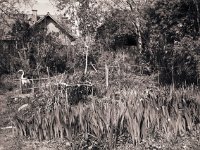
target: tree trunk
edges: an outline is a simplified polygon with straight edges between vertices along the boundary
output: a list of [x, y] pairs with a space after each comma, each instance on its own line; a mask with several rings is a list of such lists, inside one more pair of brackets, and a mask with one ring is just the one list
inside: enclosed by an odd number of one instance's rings
[[140, 24], [139, 17], [136, 18], [136, 23], [138, 35], [138, 47], [140, 54], [142, 51], [142, 40], [140, 28]]
[[[127, 5], [128, 4], [130, 8], [133, 13], [137, 13], [135, 14], [136, 16], [136, 25], [138, 37], [138, 49], [141, 54], [142, 51], [142, 40], [140, 26], [141, 26], [140, 23], [140, 14], [138, 8], [139, 3], [142, 3], [140, 1], [136, 2], [133, 0], [129, 1], [127, 1]], [[134, 4], [134, 8], [133, 6]]]

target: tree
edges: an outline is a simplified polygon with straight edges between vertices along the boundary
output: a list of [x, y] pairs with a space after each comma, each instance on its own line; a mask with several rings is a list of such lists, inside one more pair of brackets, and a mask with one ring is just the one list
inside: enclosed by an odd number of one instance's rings
[[2, 28], [6, 26], [12, 27], [11, 26], [9, 22], [9, 19], [19, 19], [20, 15], [18, 14], [21, 14], [20, 9], [21, 6], [33, 5], [31, 4], [35, 3], [35, 0], [27, 0], [29, 1], [25, 0], [0, 0], [0, 19], [1, 17], [0, 22], [0, 28]]
[[[146, 1], [130, 0], [119, 0], [115, 1], [111, 0], [101, 0], [97, 2], [98, 1], [92, 0], [78, 0], [74, 1], [68, 0], [69, 1], [59, 0], [54, 0], [56, 3], [58, 8], [62, 10], [63, 10], [67, 7], [68, 8], [66, 13], [68, 13], [71, 17], [72, 18], [76, 18], [78, 15], [79, 21], [79, 28], [82, 32], [84, 36], [87, 33], [94, 33], [97, 29], [98, 26], [104, 22], [106, 17], [109, 18], [109, 16], [113, 14], [109, 13], [116, 9], [121, 10], [130, 10], [130, 12], [125, 14], [124, 13], [124, 18], [129, 18], [129, 22], [131, 22], [134, 29], [131, 30], [137, 30], [138, 40], [138, 48], [142, 51], [142, 33], [145, 27], [146, 22], [143, 18], [143, 14], [142, 12], [145, 7], [147, 3]], [[73, 9], [69, 9], [72, 8], [73, 6]], [[73, 16], [76, 15], [76, 17]]]
[[105, 13], [105, 5], [107, 4], [102, 2], [104, 1], [86, 0], [67, 0], [69, 1], [61, 0], [54, 0], [54, 3], [55, 1], [57, 7], [62, 11], [64, 11], [63, 13], [67, 16], [73, 25], [77, 27], [83, 37], [84, 36], [90, 34], [91, 36], [94, 32], [95, 33], [97, 26], [98, 26], [102, 23]]
[[158, 0], [149, 10], [147, 13], [149, 14], [149, 18], [151, 23], [151, 30], [154, 32], [156, 30], [160, 32], [164, 37], [165, 38], [167, 43], [174, 43], [174, 41], [178, 41], [185, 36], [189, 35], [193, 37], [199, 36], [199, 17], [200, 9], [199, 11], [200, 2], [195, 0], [186, 0], [188, 1], [181, 0], [177, 1], [171, 0]]
[[[14, 60], [13, 56], [14, 52], [13, 47], [11, 47], [11, 43], [7, 43], [7, 46], [5, 47], [4, 43], [2, 40], [3, 36], [9, 32], [12, 27], [12, 23], [16, 21], [17, 19], [21, 19], [23, 15], [21, 13], [19, 9], [20, 7], [18, 6], [23, 5], [28, 5], [34, 2], [34, 0], [28, 0], [30, 1], [22, 0], [0, 0], [0, 33], [1, 31], [0, 40], [1, 38], [0, 45], [1, 54], [0, 59], [0, 75], [4, 73], [10, 73], [12, 67], [9, 60], [15, 61]], [[13, 51], [8, 51], [9, 48], [13, 50]], [[5, 49], [4, 51], [2, 50]]]
[[138, 49], [140, 53], [142, 52], [144, 47], [146, 38], [145, 35], [147, 32], [147, 24], [148, 24], [147, 20], [145, 16], [145, 9], [150, 6], [151, 2], [152, 1], [136, 0], [119, 0], [115, 1], [113, 0], [111, 1], [115, 2], [116, 7], [121, 10], [130, 10], [129, 13], [125, 13], [124, 16], [124, 17], [129, 18], [129, 22], [131, 23], [133, 28], [132, 30], [135, 31], [138, 36], [137, 42], [138, 44]]
[[90, 62], [88, 57], [91, 56], [92, 51], [91, 48], [92, 44], [93, 46], [94, 38], [97, 27], [102, 21], [104, 13], [101, 4], [100, 6], [101, 1], [89, 0], [77, 0], [73, 1], [71, 0], [67, 1], [61, 0], [56, 0], [53, 2], [55, 2], [57, 6], [60, 10], [64, 11], [64, 14], [68, 17], [69, 21], [73, 24], [72, 27], [76, 32], [78, 37], [81, 37], [77, 41], [80, 48], [78, 51], [83, 51], [85, 60], [85, 74], [87, 73], [88, 67], [88, 63]]
[[[103, 45], [104, 49], [107, 49], [116, 50], [119, 48], [124, 48], [127, 46], [137, 46], [138, 44], [138, 37], [135, 25], [129, 20], [132, 20], [132, 16], [128, 15], [127, 14], [131, 14], [132, 12], [129, 10], [125, 10], [115, 9], [110, 12], [110, 16], [109, 14], [105, 19], [104, 23], [99, 27], [97, 28], [97, 32], [95, 37], [96, 41], [102, 45]], [[125, 15], [125, 13], [126, 14], [126, 18]]]
[[149, 27], [149, 40], [148, 49], [144, 53], [145, 57], [155, 71], [159, 71], [160, 77], [164, 83], [174, 83], [180, 85], [186, 83], [190, 84], [192, 83], [196, 83], [198, 74], [197, 67], [198, 69], [198, 55], [195, 51], [195, 49], [198, 49], [199, 45], [196, 45], [196, 47], [191, 47], [192, 43], [198, 43], [199, 31], [199, 9], [200, 3], [199, 1], [191, 0], [183, 1], [185, 0], [156, 0], [146, 11]]

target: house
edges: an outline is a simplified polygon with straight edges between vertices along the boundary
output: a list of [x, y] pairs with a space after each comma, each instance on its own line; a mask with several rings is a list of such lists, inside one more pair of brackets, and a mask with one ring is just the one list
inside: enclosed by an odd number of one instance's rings
[[[9, 66], [7, 68], [14, 66], [16, 66], [12, 68], [16, 68], [21, 64], [11, 65], [13, 58], [24, 60], [28, 60], [23, 62], [28, 65], [35, 70], [37, 63], [35, 54], [39, 54], [34, 46], [37, 46], [38, 44], [46, 41], [45, 39], [47, 38], [59, 46], [59, 54], [55, 54], [54, 56], [58, 55], [58, 56], [62, 55], [63, 51], [67, 53], [67, 59], [71, 57], [71, 47], [76, 39], [75, 37], [71, 35], [68, 28], [65, 24], [61, 23], [63, 21], [61, 20], [58, 21], [58, 17], [52, 16], [49, 12], [45, 15], [37, 15], [37, 10], [33, 10], [31, 14], [16, 14], [5, 15], [5, 18], [0, 18], [0, 54], [0, 59], [7, 57], [4, 64]], [[26, 54], [26, 48], [29, 48], [29, 50]], [[67, 49], [68, 51], [64, 51]], [[15, 69], [8, 69], [13, 70]], [[1, 70], [1, 64], [0, 67]], [[14, 61], [17, 62], [19, 61]]]
[[45, 31], [47, 35], [48, 34], [56, 35], [59, 40], [60, 43], [58, 44], [65, 45], [70, 45], [76, 39], [75, 37], [71, 35], [66, 26], [58, 21], [58, 19], [54, 19], [57, 17], [51, 15], [49, 12], [45, 15], [37, 15], [37, 10], [32, 10], [32, 14], [19, 14], [6, 19], [9, 22], [5, 25], [1, 25], [0, 30], [0, 41], [6, 43], [10, 43], [10, 41], [16, 41], [17, 39], [18, 38], [10, 34], [13, 28], [13, 26], [16, 22], [16, 20], [20, 18], [21, 20], [25, 21], [29, 25], [29, 29], [32, 31], [40, 32], [41, 31]]
[[63, 24], [58, 21], [48, 12], [46, 15], [38, 17], [37, 12], [37, 10], [33, 10], [32, 16], [29, 20], [30, 27], [33, 31], [36, 30], [41, 30], [46, 31], [46, 34], [51, 34], [51, 33], [55, 36], [60, 40], [62, 45], [67, 45], [71, 44], [71, 42], [75, 41], [75, 37], [71, 35], [67, 29], [67, 27]]

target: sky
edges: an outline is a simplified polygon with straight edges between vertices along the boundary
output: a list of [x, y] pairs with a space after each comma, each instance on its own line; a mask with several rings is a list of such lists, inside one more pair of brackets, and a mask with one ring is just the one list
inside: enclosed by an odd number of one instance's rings
[[52, 5], [54, 4], [50, 1], [52, 0], [37, 0], [37, 2], [36, 3], [31, 5], [32, 6], [21, 7], [21, 11], [24, 11], [26, 13], [31, 14], [33, 9], [37, 10], [37, 13], [40, 15], [44, 15], [48, 13], [46, 12], [48, 12], [53, 15], [58, 14], [60, 13], [58, 12], [56, 7]]

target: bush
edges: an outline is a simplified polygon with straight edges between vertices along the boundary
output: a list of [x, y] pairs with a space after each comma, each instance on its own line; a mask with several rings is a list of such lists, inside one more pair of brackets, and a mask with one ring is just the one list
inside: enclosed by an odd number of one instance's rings
[[0, 94], [4, 94], [5, 92], [12, 91], [12, 90], [17, 88], [18, 84], [17, 82], [14, 82], [13, 78], [14, 79], [16, 75], [2, 75], [0, 78]]
[[198, 53], [200, 45], [200, 41], [198, 40], [194, 40], [190, 37], [185, 37], [179, 42], [177, 42], [173, 45], [169, 44], [165, 46], [160, 46], [162, 45], [158, 42], [159, 43], [153, 43], [148, 51], [146, 51], [144, 55], [146, 55], [145, 59], [150, 62], [151, 67], [154, 68], [154, 71], [159, 71], [159, 75], [161, 83], [164, 84], [170, 84], [174, 83], [177, 86], [192, 84], [197, 84], [198, 82], [198, 68], [199, 64], [198, 59], [199, 56]]

